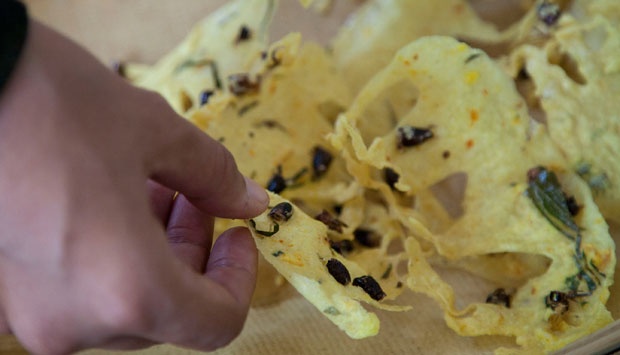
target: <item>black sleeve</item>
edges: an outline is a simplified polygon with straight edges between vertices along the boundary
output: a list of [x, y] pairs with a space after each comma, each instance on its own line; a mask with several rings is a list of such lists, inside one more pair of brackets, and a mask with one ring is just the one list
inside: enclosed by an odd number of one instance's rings
[[22, 51], [27, 36], [28, 22], [27, 12], [25, 5], [18, 1], [14, 0], [0, 0], [0, 95], [9, 78], [14, 69]]

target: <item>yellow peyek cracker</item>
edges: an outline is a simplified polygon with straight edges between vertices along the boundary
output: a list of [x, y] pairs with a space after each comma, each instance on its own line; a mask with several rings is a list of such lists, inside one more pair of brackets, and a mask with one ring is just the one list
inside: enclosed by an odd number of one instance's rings
[[501, 40], [502, 35], [492, 24], [486, 23], [478, 17], [467, 1], [460, 0], [427, 1], [423, 0], [370, 0], [360, 7], [341, 29], [333, 41], [334, 57], [338, 66], [343, 72], [352, 89], [356, 92], [378, 71], [389, 63], [394, 54], [403, 46], [420, 37], [432, 35], [446, 35], [459, 36], [493, 42]]
[[159, 92], [179, 114], [185, 115], [204, 104], [205, 95], [229, 91], [227, 79], [230, 75], [246, 71], [268, 45], [268, 32], [270, 23], [277, 6], [277, 0], [236, 0], [230, 2], [213, 13], [194, 27], [189, 35], [172, 51], [150, 68], [142, 68], [132, 75], [134, 85]]
[[[313, 44], [302, 44], [300, 34], [291, 34], [268, 46], [268, 26], [277, 4], [275, 0], [232, 1], [201, 23], [180, 46], [154, 66], [129, 66], [127, 78], [146, 88], [159, 91], [176, 110], [231, 150], [241, 171], [272, 191], [270, 209], [247, 222], [262, 256], [255, 305], [268, 303], [282, 296], [282, 276], [328, 318], [354, 339], [375, 335], [379, 329], [378, 317], [364, 309], [363, 302], [388, 310], [405, 310], [382, 302], [398, 298], [404, 286], [432, 297], [440, 305], [448, 325], [460, 335], [503, 335], [513, 337], [520, 348], [498, 350], [502, 353], [551, 351], [597, 329], [612, 320], [605, 306], [615, 266], [614, 247], [595, 200], [607, 218], [617, 218], [618, 152], [618, 86], [620, 9], [616, 0], [538, 1], [520, 21], [503, 33], [481, 20], [467, 2], [460, 0], [438, 1], [368, 0], [342, 29], [329, 50]], [[494, 282], [500, 289], [474, 290], [488, 295], [467, 305], [438, 270], [445, 265], [467, 270]], [[491, 59], [489, 54], [448, 37], [418, 37], [443, 33], [471, 43], [500, 46], [507, 58]], [[316, 9], [329, 8], [330, 0], [300, 2]], [[241, 221], [217, 221], [218, 232]], [[532, 89], [520, 87], [524, 76]], [[548, 18], [539, 17], [544, 6], [548, 12]], [[352, 101], [351, 88], [360, 95]]]
[[[329, 151], [328, 145], [323, 137], [331, 131], [331, 121], [322, 108], [329, 104], [339, 107], [345, 107], [350, 99], [348, 90], [334, 72], [324, 50], [315, 44], [300, 45], [300, 34], [292, 34], [273, 44], [253, 65], [254, 69], [244, 72], [255, 84], [250, 91], [238, 94], [226, 93], [217, 96], [208, 104], [191, 115], [190, 120], [214, 138], [220, 140], [234, 155], [242, 172], [266, 187], [273, 176], [281, 169], [280, 175], [285, 178], [291, 178], [290, 185], [295, 185], [312, 177], [312, 162], [314, 150], [317, 146]], [[298, 174], [301, 179], [291, 179]]]
[[[510, 77], [483, 53], [447, 37], [430, 37], [418, 40], [399, 51], [392, 63], [376, 75], [360, 93], [347, 112], [338, 117], [332, 143], [342, 150], [351, 173], [362, 186], [378, 190], [389, 204], [391, 213], [414, 236], [432, 244], [439, 255], [453, 262], [490, 255], [519, 253], [550, 260], [549, 268], [537, 270], [527, 278], [514, 283], [514, 288], [491, 298], [496, 304], [475, 303], [464, 309], [457, 309], [454, 291], [431, 267], [418, 240], [410, 238], [405, 241], [410, 257], [408, 285], [414, 290], [427, 293], [442, 305], [448, 325], [461, 335], [492, 334], [514, 336], [523, 351], [550, 351], [591, 332], [612, 320], [604, 305], [609, 295], [615, 263], [613, 241], [587, 187], [576, 174], [566, 170], [566, 162], [556, 149], [542, 125], [532, 120]], [[392, 118], [395, 127], [389, 132], [366, 143], [356, 126], [362, 121], [379, 119], [368, 115], [368, 109], [383, 91], [404, 80], [412, 83], [417, 93], [417, 100], [411, 108]], [[437, 207], [423, 201], [439, 197], [426, 191], [453, 174], [464, 174], [466, 182], [463, 187], [462, 210], [458, 215], [440, 216], [440, 226], [429, 228], [437, 214]], [[397, 174], [397, 183], [388, 181], [378, 172], [390, 168]], [[417, 204], [406, 204], [396, 196], [414, 194]], [[582, 209], [569, 213], [568, 197], [572, 197]], [[530, 261], [525, 258], [512, 258], [513, 268]]]
[[[522, 46], [512, 54], [513, 75], [517, 75], [518, 67], [523, 67], [534, 86], [533, 94], [543, 114], [551, 138], [560, 151], [568, 157], [568, 167], [586, 180], [594, 192], [595, 199], [605, 217], [620, 222], [620, 166], [616, 163], [620, 157], [620, 105], [620, 47], [620, 27], [600, 14], [583, 21], [567, 17], [544, 47]], [[602, 3], [596, 1], [586, 5], [593, 7]], [[608, 16], [614, 16], [611, 8]], [[619, 16], [617, 7], [614, 15]]]
[[379, 284], [362, 281], [368, 274], [357, 264], [344, 258], [330, 247], [327, 225], [308, 216], [288, 201], [274, 194], [270, 194], [270, 202], [269, 209], [257, 217], [246, 221], [262, 255], [310, 302], [329, 319], [352, 338], [363, 338], [376, 335], [379, 330], [379, 321], [376, 315], [365, 310], [359, 302], [362, 301], [384, 309], [403, 310], [403, 307], [392, 307], [378, 303], [385, 295]]
[[[608, 287], [613, 283], [614, 246], [608, 235], [607, 227], [593, 202], [587, 186], [575, 175], [561, 176], [561, 182], [565, 192], [572, 194], [585, 206], [576, 221], [583, 230], [581, 249], [586, 262], [597, 266], [596, 270], [586, 271], [587, 275], [591, 275], [594, 289], [590, 292], [585, 282], [580, 283], [586, 274], [580, 274], [580, 267], [576, 261], [575, 243], [560, 233], [543, 217], [524, 194], [524, 185], [513, 192], [515, 200], [509, 218], [502, 217], [501, 221], [505, 224], [501, 230], [502, 235], [515, 235], [523, 245], [518, 245], [516, 240], [511, 241], [506, 237], [488, 240], [486, 244], [495, 244], [495, 250], [501, 249], [505, 251], [516, 250], [533, 254], [543, 255], [551, 260], [549, 267], [543, 274], [532, 278], [515, 290], [507, 290], [509, 307], [495, 299], [496, 303], [474, 303], [463, 309], [456, 309], [454, 292], [448, 284], [441, 280], [424, 259], [419, 256], [420, 252], [414, 239], [408, 240], [407, 248], [411, 256], [409, 285], [414, 290], [424, 292], [437, 300], [444, 310], [447, 323], [461, 335], [497, 334], [514, 336], [523, 353], [548, 352], [558, 349], [573, 341], [602, 327], [612, 320], [604, 305], [609, 295]], [[511, 353], [517, 350], [501, 349], [500, 353]], [[494, 212], [487, 218], [499, 218]], [[571, 297], [579, 293], [582, 297]], [[556, 298], [562, 302], [553, 303]], [[578, 291], [571, 293], [571, 288]]]

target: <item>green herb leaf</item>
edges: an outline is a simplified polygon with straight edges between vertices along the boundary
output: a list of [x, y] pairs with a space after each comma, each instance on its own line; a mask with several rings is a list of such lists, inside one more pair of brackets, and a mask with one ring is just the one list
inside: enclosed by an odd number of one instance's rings
[[250, 219], [249, 222], [256, 233], [263, 236], [270, 237], [276, 234], [279, 230], [279, 224], [274, 222], [273, 229], [274, 230], [269, 231], [265, 231], [256, 229], [256, 222], [252, 219]]
[[323, 312], [330, 315], [337, 316], [341, 314], [341, 313], [338, 309], [333, 306], [329, 306], [329, 307], [323, 310]]

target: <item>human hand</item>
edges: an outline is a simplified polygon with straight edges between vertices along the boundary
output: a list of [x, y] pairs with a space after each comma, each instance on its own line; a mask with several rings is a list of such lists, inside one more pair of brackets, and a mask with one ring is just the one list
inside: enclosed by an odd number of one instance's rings
[[[12, 332], [29, 351], [37, 353], [66, 353], [89, 347], [134, 348], [164, 342], [210, 351], [228, 343], [240, 332], [247, 313], [256, 277], [256, 249], [246, 228], [228, 230], [211, 246], [214, 216], [233, 218], [251, 218], [266, 208], [268, 199], [263, 189], [240, 174], [230, 153], [222, 146], [176, 115], [158, 95], [135, 88], [113, 74], [82, 49], [46, 27], [31, 20], [29, 37], [17, 67], [0, 98], [0, 332]], [[173, 200], [174, 191], [180, 191], [179, 197]]]

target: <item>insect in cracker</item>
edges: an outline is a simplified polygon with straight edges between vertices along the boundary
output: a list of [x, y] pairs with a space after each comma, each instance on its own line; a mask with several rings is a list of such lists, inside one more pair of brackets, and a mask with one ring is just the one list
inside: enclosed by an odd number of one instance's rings
[[373, 248], [380, 246], [381, 242], [381, 238], [378, 234], [371, 230], [362, 228], [356, 228], [353, 233], [355, 240], [362, 245], [366, 247]]
[[384, 180], [393, 191], [395, 189], [395, 185], [398, 181], [400, 177], [401, 176], [392, 169], [392, 168], [387, 167], [383, 169], [383, 172]]
[[344, 255], [353, 251], [354, 247], [353, 243], [351, 240], [345, 239], [344, 240], [336, 241], [330, 240], [329, 242], [331, 249], [332, 249], [339, 254]]
[[547, 1], [543, 1], [537, 8], [537, 15], [540, 21], [544, 22], [548, 26], [552, 26], [557, 22], [561, 15], [561, 10], [558, 4]]
[[373, 277], [368, 275], [358, 277], [353, 280], [352, 285], [360, 287], [374, 300], [379, 301], [387, 296], [377, 281]]
[[320, 214], [315, 217], [315, 219], [320, 221], [326, 225], [329, 229], [335, 231], [339, 233], [343, 233], [342, 232], [343, 227], [347, 227], [347, 224], [336, 218], [330, 214], [327, 210], [323, 210]]
[[256, 229], [256, 222], [252, 219], [250, 219], [249, 222], [256, 233], [263, 236], [270, 237], [276, 234], [279, 230], [279, 224], [275, 222], [274, 221], [273, 230], [268, 231], [260, 230]]
[[261, 56], [263, 60], [269, 59], [271, 61], [267, 64], [268, 69], [273, 69], [281, 64], [282, 60], [278, 57], [277, 53], [283, 48], [281, 47], [275, 47], [269, 54], [266, 52], [262, 52]]
[[342, 213], [343, 207], [342, 205], [338, 204], [337, 204], [333, 206], [333, 210], [335, 214], [340, 215]]
[[313, 177], [316, 179], [320, 177], [326, 173], [331, 163], [333, 158], [331, 153], [325, 149], [319, 146], [316, 146], [313, 151], [313, 158], [312, 162], [313, 172]]
[[545, 305], [558, 313], [562, 314], [569, 310], [569, 301], [582, 297], [588, 296], [592, 293], [586, 292], [577, 292], [572, 290], [568, 292], [555, 291], [551, 291], [545, 298]]
[[279, 193], [283, 191], [288, 185], [286, 180], [281, 174], [281, 168], [279, 167], [278, 171], [270, 180], [267, 185], [267, 190], [268, 190], [275, 193]]
[[488, 295], [485, 302], [488, 303], [500, 305], [504, 305], [505, 307], [510, 308], [511, 300], [511, 295], [507, 294], [504, 288], [498, 288]]
[[297, 185], [299, 181], [307, 171], [307, 168], [303, 168], [293, 176], [290, 178], [284, 178], [282, 175], [282, 167], [278, 165], [276, 173], [272, 176], [267, 184], [266, 190], [276, 193], [280, 193], [287, 188]]
[[235, 44], [239, 44], [240, 43], [248, 40], [251, 39], [252, 35], [252, 31], [245, 25], [243, 25], [240, 29], [239, 33], [235, 41]]
[[517, 78], [517, 79], [522, 80], [527, 80], [531, 79], [531, 78], [526, 68], [524, 67], [523, 67], [518, 71]]
[[277, 222], [283, 222], [287, 221], [292, 217], [293, 213], [293, 206], [287, 202], [283, 202], [278, 204], [272, 208], [268, 215], [271, 219]]
[[345, 266], [339, 260], [332, 258], [327, 262], [326, 266], [329, 272], [334, 278], [338, 282], [343, 285], [347, 285], [351, 281], [351, 277], [349, 272]]
[[527, 194], [544, 217], [559, 231], [571, 240], [580, 241], [580, 229], [574, 221], [572, 215], [567, 206], [565, 194], [562, 190], [556, 175], [551, 171], [541, 166], [530, 169], [527, 173], [528, 183]]
[[257, 77], [256, 80], [252, 80], [249, 74], [246, 73], [230, 74], [228, 78], [229, 84], [229, 89], [232, 94], [239, 96], [258, 92], [260, 85], [260, 77]]
[[560, 291], [551, 291], [545, 298], [545, 305], [555, 311], [559, 308], [559, 313], [563, 313], [567, 311], [569, 307], [569, 298], [568, 294]]
[[417, 146], [429, 140], [434, 136], [433, 132], [429, 129], [410, 126], [402, 126], [397, 128], [397, 147], [400, 149], [404, 147], [410, 147]]
[[568, 209], [572, 216], [576, 216], [579, 212], [581, 208], [581, 207], [577, 202], [574, 196], [566, 196], [566, 204]]
[[214, 91], [212, 90], [205, 90], [200, 93], [199, 101], [201, 106], [202, 106], [208, 103], [209, 100], [214, 93]]

